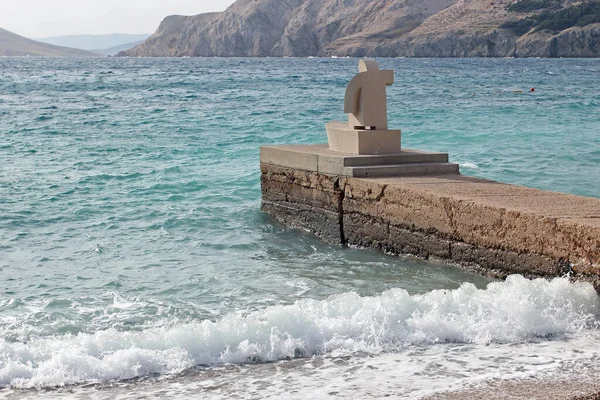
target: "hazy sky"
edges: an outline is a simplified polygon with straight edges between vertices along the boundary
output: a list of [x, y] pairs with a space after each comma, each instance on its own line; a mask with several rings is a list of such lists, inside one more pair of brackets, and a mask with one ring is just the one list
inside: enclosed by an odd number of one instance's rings
[[174, 14], [191, 15], [212, 11], [222, 11], [235, 1], [233, 0], [0, 0], [0, 27], [29, 38], [39, 38], [75, 34], [141, 33], [153, 33], [165, 16]]

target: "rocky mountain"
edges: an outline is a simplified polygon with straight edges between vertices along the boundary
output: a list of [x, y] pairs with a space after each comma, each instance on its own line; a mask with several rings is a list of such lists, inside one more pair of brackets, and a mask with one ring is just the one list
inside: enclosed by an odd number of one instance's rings
[[182, 16], [166, 17], [155, 34], [142, 44], [118, 55], [127, 56], [372, 56], [445, 57], [600, 57], [600, 0], [239, 0], [223, 12], [186, 17]]
[[96, 56], [98, 55], [88, 51], [72, 48], [56, 46], [35, 41], [18, 35], [0, 28], [0, 56], [50, 56], [54, 57], [69, 56]]

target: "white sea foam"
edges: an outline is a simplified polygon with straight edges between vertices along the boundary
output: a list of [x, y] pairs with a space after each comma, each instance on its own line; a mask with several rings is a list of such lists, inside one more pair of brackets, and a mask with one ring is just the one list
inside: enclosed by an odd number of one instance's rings
[[459, 166], [466, 169], [479, 169], [479, 167], [477, 164], [469, 162], [464, 162], [466, 163], [460, 163]]
[[26, 343], [8, 343], [0, 338], [0, 386], [27, 387], [43, 387], [131, 378], [156, 374], [177, 373], [193, 366], [275, 361], [319, 354], [335, 356], [357, 354], [404, 354], [409, 349], [429, 349], [445, 344], [506, 345], [551, 339], [560, 340], [574, 338], [597, 330], [600, 308], [599, 297], [591, 285], [580, 283], [571, 283], [566, 279], [528, 281], [520, 276], [512, 276], [505, 282], [492, 283], [483, 291], [468, 283], [453, 291], [438, 290], [422, 295], [411, 296], [405, 290], [393, 289], [375, 297], [361, 297], [353, 293], [336, 295], [322, 301], [305, 299], [288, 306], [273, 306], [248, 314], [232, 313], [215, 322], [205, 321], [166, 328], [150, 327], [140, 332], [123, 332], [112, 329], [96, 333], [34, 339]]

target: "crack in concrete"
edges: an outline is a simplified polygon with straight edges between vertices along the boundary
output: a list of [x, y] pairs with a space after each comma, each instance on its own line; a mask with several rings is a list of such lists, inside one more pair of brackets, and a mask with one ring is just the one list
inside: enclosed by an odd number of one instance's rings
[[346, 194], [346, 182], [344, 182], [344, 187], [340, 187], [340, 179], [338, 176], [334, 181], [334, 188], [339, 191], [338, 200], [338, 220], [340, 239], [340, 244], [343, 246], [347, 246], [347, 243], [344, 226], [344, 209], [343, 205]]
[[385, 192], [389, 185], [385, 184], [383, 185], [382, 185], [380, 194], [376, 197], [375, 201], [378, 202], [380, 202], [385, 196]]

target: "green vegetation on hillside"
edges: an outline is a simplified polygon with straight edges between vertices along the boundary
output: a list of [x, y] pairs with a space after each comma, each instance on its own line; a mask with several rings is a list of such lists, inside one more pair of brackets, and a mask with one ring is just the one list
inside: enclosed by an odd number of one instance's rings
[[536, 10], [544, 9], [544, 11], [537, 15], [514, 21], [509, 21], [503, 24], [500, 28], [510, 29], [520, 36], [534, 29], [535, 32], [546, 30], [556, 33], [575, 26], [586, 26], [595, 23], [600, 23], [600, 1], [588, 1], [559, 10], [549, 10], [557, 4], [555, 0], [521, 0], [508, 6], [508, 11], [519, 12], [529, 12]]
[[505, 29], [509, 29], [513, 31], [516, 35], [521, 36], [528, 32], [536, 25], [536, 21], [530, 17], [524, 19], [513, 21], [508, 21], [501, 25], [500, 27]]
[[542, 13], [542, 18], [535, 30], [537, 31], [546, 29], [554, 32], [558, 32], [574, 26], [585, 26], [594, 23], [600, 22], [600, 2], [596, 1], [589, 1], [578, 5], [569, 7], [553, 13]]

